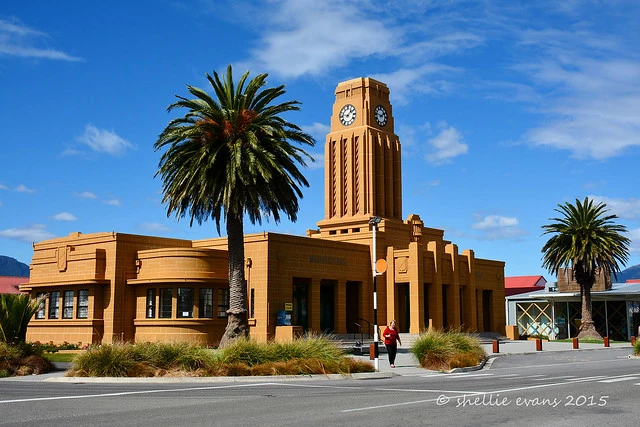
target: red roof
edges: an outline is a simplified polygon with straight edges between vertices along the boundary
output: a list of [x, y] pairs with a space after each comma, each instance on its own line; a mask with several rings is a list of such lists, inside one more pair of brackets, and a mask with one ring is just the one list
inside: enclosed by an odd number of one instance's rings
[[510, 277], [505, 277], [505, 295], [507, 296], [530, 292], [542, 289], [544, 288], [547, 282], [543, 276], [512, 276]]
[[0, 276], [0, 293], [20, 293], [19, 288], [18, 288], [20, 284], [29, 283], [29, 277], [4, 276]]

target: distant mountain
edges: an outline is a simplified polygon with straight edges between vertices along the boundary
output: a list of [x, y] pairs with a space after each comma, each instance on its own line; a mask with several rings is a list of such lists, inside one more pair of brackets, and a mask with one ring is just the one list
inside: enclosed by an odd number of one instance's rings
[[28, 265], [18, 261], [16, 259], [6, 256], [0, 255], [0, 276], [8, 276], [25, 277], [29, 277], [30, 273], [30, 270]]
[[623, 283], [631, 279], [640, 279], [640, 265], [635, 265], [621, 271], [617, 276], [617, 280], [614, 280], [614, 283]]

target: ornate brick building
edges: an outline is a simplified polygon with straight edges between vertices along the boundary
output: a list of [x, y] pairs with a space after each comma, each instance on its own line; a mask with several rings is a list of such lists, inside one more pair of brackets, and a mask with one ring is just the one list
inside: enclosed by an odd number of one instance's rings
[[[245, 235], [246, 276], [251, 335], [260, 340], [273, 339], [290, 328], [277, 325], [278, 313], [288, 309], [294, 329], [337, 333], [369, 333], [373, 317], [373, 259], [386, 260], [386, 272], [377, 276], [377, 306], [379, 325], [395, 318], [402, 332], [418, 333], [427, 327], [504, 332], [504, 262], [477, 258], [471, 249], [459, 251], [457, 245], [444, 239], [444, 231], [426, 227], [417, 214], [402, 217], [401, 146], [396, 134], [387, 85], [366, 77], [339, 83], [325, 147], [325, 217], [305, 236], [266, 233]], [[228, 298], [227, 238], [215, 238], [195, 241], [116, 233], [75, 234], [34, 244], [30, 282], [21, 288], [36, 296], [43, 294], [48, 298], [29, 325], [28, 340], [91, 343], [97, 342], [179, 340], [216, 344], [224, 331]], [[370, 221], [378, 216], [375, 246]]]

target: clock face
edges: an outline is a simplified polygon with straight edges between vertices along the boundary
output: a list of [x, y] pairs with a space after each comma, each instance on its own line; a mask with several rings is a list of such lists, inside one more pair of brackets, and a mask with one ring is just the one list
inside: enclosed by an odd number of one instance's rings
[[385, 126], [388, 120], [388, 115], [385, 108], [381, 105], [378, 105], [375, 109], [374, 111], [375, 119], [378, 125], [383, 126]]
[[352, 124], [355, 120], [356, 116], [356, 110], [354, 106], [350, 104], [346, 104], [340, 111], [339, 116], [340, 121], [344, 126], [348, 126]]

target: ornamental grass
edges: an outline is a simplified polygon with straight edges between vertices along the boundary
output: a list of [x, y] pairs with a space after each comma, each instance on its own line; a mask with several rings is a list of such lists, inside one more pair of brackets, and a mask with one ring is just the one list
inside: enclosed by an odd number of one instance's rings
[[41, 352], [29, 344], [24, 343], [12, 344], [0, 341], [0, 378], [15, 376], [22, 376], [47, 373], [53, 370], [53, 366], [49, 361], [42, 357]]
[[473, 336], [457, 331], [430, 330], [421, 334], [416, 340], [410, 350], [423, 368], [442, 371], [479, 365], [487, 356], [480, 343], [479, 339]]
[[371, 364], [348, 357], [335, 341], [324, 335], [310, 335], [285, 343], [261, 343], [248, 339], [239, 339], [225, 348], [214, 350], [187, 343], [129, 343], [94, 346], [75, 356], [71, 369], [67, 372], [68, 376], [133, 377], [174, 376], [253, 376], [286, 375], [338, 374], [347, 375], [359, 372], [373, 372], [374, 368]]

